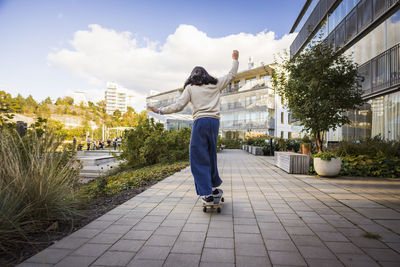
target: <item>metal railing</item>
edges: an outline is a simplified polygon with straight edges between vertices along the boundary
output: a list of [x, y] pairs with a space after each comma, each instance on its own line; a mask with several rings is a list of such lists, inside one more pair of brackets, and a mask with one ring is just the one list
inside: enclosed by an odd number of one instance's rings
[[400, 44], [397, 44], [369, 61], [360, 66], [358, 70], [359, 74], [364, 77], [364, 81], [362, 83], [362, 87], [364, 92], [363, 96], [366, 97], [369, 95], [377, 93], [393, 87], [400, 84]]
[[361, 0], [343, 19], [329, 34], [325, 40], [334, 47], [335, 50], [338, 50], [351, 41], [356, 36], [367, 28], [383, 14], [397, 3], [400, 0]]
[[274, 129], [275, 127], [275, 118], [271, 118], [267, 120], [225, 120], [221, 119], [220, 124], [221, 131], [222, 130], [238, 130], [259, 129]]
[[314, 32], [316, 28], [325, 18], [328, 12], [334, 4], [335, 4], [336, 0], [320, 0], [314, 9], [301, 29], [293, 42], [290, 47], [290, 55], [293, 56], [304, 46], [306, 42], [309, 38], [312, 32]]

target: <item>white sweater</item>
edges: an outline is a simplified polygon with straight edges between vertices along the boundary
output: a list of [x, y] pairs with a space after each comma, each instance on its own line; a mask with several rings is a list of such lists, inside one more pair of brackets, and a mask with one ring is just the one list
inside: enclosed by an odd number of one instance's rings
[[216, 85], [211, 84], [199, 86], [193, 85], [187, 85], [180, 97], [179, 97], [175, 103], [165, 107], [163, 107], [159, 110], [164, 114], [174, 113], [181, 111], [190, 101], [193, 106], [193, 116], [194, 120], [204, 117], [220, 118], [220, 94], [221, 90], [225, 88], [234, 78], [237, 72], [239, 63], [238, 60], [233, 60], [232, 67], [228, 74], [218, 79], [218, 81]]

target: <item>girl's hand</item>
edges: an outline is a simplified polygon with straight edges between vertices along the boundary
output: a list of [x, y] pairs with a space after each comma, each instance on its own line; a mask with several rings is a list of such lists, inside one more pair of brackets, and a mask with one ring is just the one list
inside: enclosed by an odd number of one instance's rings
[[155, 113], [159, 113], [159, 112], [158, 108], [153, 107], [149, 106], [147, 108], [153, 112]]
[[232, 59], [237, 60], [238, 60], [239, 56], [239, 54], [238, 50], [233, 50], [232, 57]]

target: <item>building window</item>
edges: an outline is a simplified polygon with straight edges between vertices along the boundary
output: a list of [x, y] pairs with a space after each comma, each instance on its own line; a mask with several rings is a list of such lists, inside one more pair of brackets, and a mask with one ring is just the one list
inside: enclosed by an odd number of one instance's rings
[[284, 98], [285, 97], [281, 96], [281, 105], [284, 105]]
[[280, 136], [280, 138], [284, 138], [284, 131], [281, 131]]
[[251, 98], [251, 102], [252, 104], [256, 103], [256, 96], [252, 96]]
[[288, 124], [291, 125], [292, 123], [292, 116], [291, 112], [288, 112]]
[[246, 106], [250, 105], [250, 98], [248, 95], [246, 98]]
[[292, 137], [292, 132], [288, 132], [288, 139], [291, 139]]
[[281, 124], [284, 124], [284, 112], [281, 112]]

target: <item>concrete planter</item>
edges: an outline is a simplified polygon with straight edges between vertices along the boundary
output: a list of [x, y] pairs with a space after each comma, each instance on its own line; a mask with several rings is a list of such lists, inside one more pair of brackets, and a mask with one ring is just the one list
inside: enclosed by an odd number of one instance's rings
[[329, 177], [333, 177], [338, 175], [341, 169], [341, 166], [342, 162], [340, 158], [333, 158], [330, 160], [324, 160], [320, 158], [314, 158], [314, 168], [318, 175], [320, 176]]
[[252, 146], [252, 152], [250, 152], [254, 155], [263, 155], [263, 148], [261, 147], [256, 146]]

